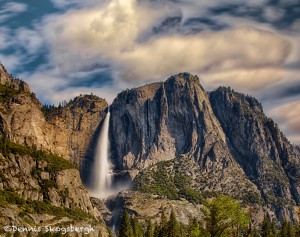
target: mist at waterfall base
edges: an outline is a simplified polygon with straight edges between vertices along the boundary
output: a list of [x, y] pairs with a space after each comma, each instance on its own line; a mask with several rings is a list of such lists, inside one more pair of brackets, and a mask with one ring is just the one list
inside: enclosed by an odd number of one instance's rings
[[89, 185], [88, 190], [90, 196], [97, 198], [106, 198], [117, 193], [122, 190], [129, 188], [125, 186], [121, 187], [120, 186], [114, 187], [113, 182], [113, 170], [112, 165], [110, 161], [110, 154], [109, 149], [110, 145], [109, 138], [109, 132], [110, 112], [108, 108], [108, 112], [106, 116], [102, 125], [95, 152], [93, 165], [91, 171], [91, 177], [89, 181]]

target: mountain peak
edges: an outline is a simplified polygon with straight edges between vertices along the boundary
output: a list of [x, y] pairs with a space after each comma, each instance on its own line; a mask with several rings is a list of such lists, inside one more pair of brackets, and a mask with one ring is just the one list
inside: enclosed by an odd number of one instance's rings
[[10, 74], [7, 71], [3, 64], [0, 63], [0, 84], [14, 88], [16, 90], [20, 90], [26, 92], [30, 92], [30, 88], [28, 84], [22, 80], [17, 78], [15, 78]]
[[167, 79], [166, 83], [170, 82], [174, 82], [181, 83], [182, 85], [186, 83], [191, 84], [200, 84], [198, 76], [194, 75], [191, 74], [187, 72], [182, 72], [184, 73], [180, 73], [176, 75], [174, 75], [172, 76]]

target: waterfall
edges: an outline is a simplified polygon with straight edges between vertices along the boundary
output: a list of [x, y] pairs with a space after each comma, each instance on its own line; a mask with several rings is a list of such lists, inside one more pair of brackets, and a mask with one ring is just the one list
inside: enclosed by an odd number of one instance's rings
[[110, 194], [111, 190], [112, 180], [112, 169], [111, 164], [109, 160], [109, 130], [110, 112], [108, 107], [108, 112], [104, 120], [98, 140], [95, 154], [93, 167], [92, 171], [91, 190], [89, 190], [90, 195], [99, 198], [103, 198]]

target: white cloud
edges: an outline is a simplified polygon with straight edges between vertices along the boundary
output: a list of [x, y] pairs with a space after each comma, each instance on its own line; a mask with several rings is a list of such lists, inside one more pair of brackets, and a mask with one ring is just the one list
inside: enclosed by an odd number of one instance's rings
[[[0, 56], [1, 62], [5, 67], [8, 71], [8, 72], [12, 72], [13, 71], [22, 63], [22, 59], [19, 56], [15, 55], [5, 55], [0, 53]], [[15, 74], [14, 76], [16, 76]]]
[[[78, 68], [97, 63], [111, 65], [120, 80], [137, 81], [157, 80], [178, 72], [185, 71], [200, 73], [206, 73], [221, 81], [222, 71], [225, 71], [224, 80], [230, 76], [229, 71], [237, 76], [249, 74], [245, 81], [257, 70], [259, 86], [264, 85], [269, 82], [265, 80], [266, 76], [274, 77], [278, 81], [280, 76], [279, 70], [274, 70], [273, 74], [270, 68], [282, 65], [290, 51], [290, 43], [285, 39], [275, 34], [252, 27], [245, 27], [219, 32], [209, 32], [186, 36], [177, 34], [157, 36], [145, 41], [139, 41], [150, 29], [168, 15], [174, 15], [177, 10], [167, 5], [160, 9], [146, 5], [137, 4], [134, 0], [120, 1], [115, 0], [100, 9], [73, 11], [59, 17], [48, 19], [47, 31], [52, 33], [47, 33], [49, 42], [52, 48], [51, 55], [53, 62], [66, 72]], [[247, 84], [242, 82], [241, 86]], [[238, 79], [234, 82], [238, 84]]]
[[14, 43], [20, 47], [26, 50], [28, 55], [33, 55], [37, 54], [40, 49], [43, 45], [43, 38], [39, 33], [39, 32], [25, 28], [20, 28], [16, 30], [16, 34], [14, 37]]
[[66, 8], [73, 5], [78, 6], [94, 6], [98, 4], [99, 6], [99, 2], [102, 2], [98, 0], [83, 0], [85, 1], [79, 0], [51, 0], [52, 3], [58, 8]]
[[6, 27], [0, 27], [0, 50], [3, 49], [4, 49], [8, 48], [11, 44], [11, 34], [10, 30]]
[[[85, 1], [75, 0], [51, 0], [55, 6], [64, 10], [64, 13], [48, 16], [33, 30], [21, 28], [16, 31], [14, 39], [7, 27], [0, 27], [0, 48], [5, 49], [12, 46], [16, 49], [24, 49], [27, 53], [23, 55], [0, 55], [2, 61], [10, 71], [18, 67], [26, 57], [35, 55], [45, 46], [49, 46], [49, 62], [36, 70], [32, 75], [25, 74], [21, 77], [27, 80], [39, 98], [56, 103], [63, 100], [71, 98], [81, 93], [94, 93], [111, 101], [120, 89], [128, 88], [151, 81], [162, 80], [178, 72], [187, 71], [198, 74], [207, 88], [213, 88], [219, 85], [231, 85], [237, 90], [253, 94], [261, 98], [264, 93], [272, 96], [272, 89], [280, 91], [281, 87], [295, 81], [299, 80], [298, 71], [289, 69], [289, 65], [296, 65], [300, 62], [299, 31], [299, 20], [294, 22], [292, 26], [279, 32], [273, 28], [271, 23], [281, 18], [284, 12], [270, 7], [265, 7], [267, 0], [221, 0], [199, 1], [192, 0], [166, 1], [134, 0], [89, 0]], [[228, 3], [240, 5], [240, 13], [249, 9], [263, 8], [265, 18], [268, 23], [260, 23], [245, 17], [235, 17], [226, 13], [214, 16], [212, 20], [230, 27], [226, 30], [215, 32], [206, 27], [201, 26], [202, 32], [195, 34], [186, 35], [178, 33], [177, 29], [158, 34], [152, 34], [152, 29], [161, 24], [164, 19], [173, 16], [183, 16], [182, 27], [185, 20], [192, 17], [211, 17], [209, 9], [215, 7], [226, 7]], [[100, 89], [82, 87], [69, 89], [71, 82], [84, 79], [84, 74], [78, 73], [94, 66], [104, 65], [112, 69], [114, 73], [114, 81], [110, 87], [104, 87]], [[3, 5], [0, 11], [0, 22], [27, 10], [27, 5], [15, 2], [11, 2]], [[281, 112], [267, 105], [268, 110], [273, 109], [272, 116], [276, 117], [285, 130], [295, 141], [300, 137], [288, 128], [295, 127], [292, 118], [298, 114], [283, 118], [278, 117]], [[288, 110], [282, 103], [289, 103], [285, 101], [280, 101], [278, 107]]]
[[5, 4], [0, 8], [0, 22], [2, 22], [8, 20], [8, 19], [13, 17], [16, 15], [26, 11], [28, 6], [26, 4], [17, 2], [9, 2]]
[[263, 8], [264, 14], [263, 14], [266, 20], [271, 22], [275, 21], [279, 21], [284, 15], [285, 14], [285, 10], [284, 9], [280, 9], [275, 7], [269, 7], [271, 6]]
[[267, 114], [273, 118], [274, 118], [274, 120], [280, 124], [280, 127], [291, 141], [296, 144], [300, 145], [300, 99], [295, 100], [287, 102], [268, 111], [267, 110]]

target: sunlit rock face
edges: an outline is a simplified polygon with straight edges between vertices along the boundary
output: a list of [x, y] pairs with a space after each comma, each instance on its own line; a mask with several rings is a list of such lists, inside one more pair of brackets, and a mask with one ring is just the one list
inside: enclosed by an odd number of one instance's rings
[[[272, 199], [274, 203], [282, 201], [292, 204], [299, 204], [300, 198], [300, 154], [298, 148], [292, 145], [283, 134], [273, 120], [265, 116], [262, 106], [255, 98], [235, 92], [229, 88], [220, 88], [210, 93], [210, 100], [215, 114], [222, 126], [227, 138], [229, 148], [235, 159], [244, 170], [248, 178], [254, 182], [260, 190], [261, 194], [264, 199]], [[279, 204], [276, 211], [280, 213], [281, 206]]]
[[[251, 193], [265, 202], [265, 208], [271, 216], [281, 219], [286, 218], [292, 219], [296, 217], [294, 208], [285, 208], [282, 200], [292, 206], [299, 202], [298, 186], [299, 160], [299, 151], [289, 143], [273, 121], [264, 115], [261, 104], [254, 98], [237, 93], [227, 88], [220, 88], [210, 93], [205, 92], [196, 76], [187, 73], [183, 73], [171, 77], [164, 82], [156, 83], [124, 91], [118, 95], [111, 106], [112, 114], [110, 126], [111, 150], [111, 158], [117, 170], [128, 171], [133, 179], [138, 175], [141, 170], [147, 169], [160, 162], [177, 158], [184, 154], [194, 160], [200, 175], [205, 181], [205, 187], [212, 191], [242, 197], [242, 194]], [[195, 168], [194, 164], [191, 169]]]
[[[110, 142], [107, 160], [112, 162], [114, 181], [112, 185], [124, 185], [145, 173], [151, 174], [151, 169], [163, 161], [171, 160], [168, 170], [171, 179], [174, 172], [190, 176], [199, 192], [205, 191], [227, 194], [243, 200], [245, 195], [251, 193], [255, 198], [255, 205], [260, 205], [260, 210], [266, 211], [273, 217], [279, 219], [296, 219], [296, 206], [300, 201], [299, 188], [300, 179], [299, 148], [292, 146], [273, 121], [264, 115], [261, 104], [254, 98], [237, 93], [228, 88], [221, 88], [209, 93], [203, 89], [197, 76], [185, 72], [171, 77], [165, 81], [123, 91], [115, 99], [110, 107], [110, 120], [106, 123]], [[99, 136], [104, 123], [104, 119], [108, 112], [108, 105], [106, 101], [93, 95], [79, 96], [59, 108], [45, 109], [30, 90], [27, 84], [10, 76], [2, 66], [0, 67], [1, 90], [5, 90], [6, 86], [10, 87], [0, 103], [0, 133], [12, 141], [30, 147], [34, 146], [61, 156], [80, 166], [82, 179], [88, 187], [91, 170], [95, 164], [94, 159]], [[55, 193], [52, 193], [53, 203], [56, 199]]]
[[54, 110], [45, 111], [41, 103], [36, 98], [34, 94], [30, 92], [28, 85], [24, 82], [9, 75], [5, 69], [1, 64], [0, 69], [0, 81], [2, 85], [14, 88], [7, 97], [7, 100], [1, 101], [0, 119], [0, 131], [5, 134], [11, 140], [17, 143], [25, 145], [30, 147], [34, 146], [53, 153], [80, 165], [83, 158], [93, 152], [91, 144], [95, 139], [93, 137], [96, 132], [98, 127], [105, 115], [105, 110], [107, 107], [107, 103], [105, 100], [93, 95], [81, 95], [68, 102], [64, 107], [54, 109]]
[[202, 163], [206, 163], [206, 159], [214, 159], [215, 151], [212, 144], [220, 147], [225, 146], [225, 137], [218, 121], [215, 117], [212, 111], [207, 94], [201, 86], [198, 77], [185, 73], [170, 78], [166, 81], [162, 83], [156, 83], [135, 89], [124, 91], [117, 96], [112, 105], [111, 131], [112, 145], [111, 143], [112, 157], [119, 168], [123, 169], [145, 167], [167, 159], [172, 159], [180, 154], [191, 153]]

